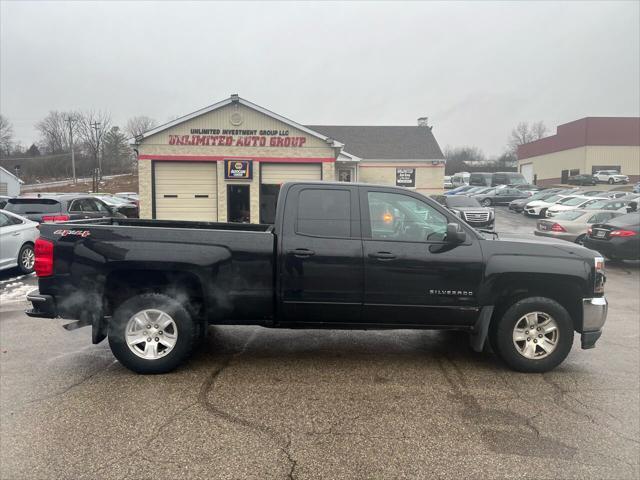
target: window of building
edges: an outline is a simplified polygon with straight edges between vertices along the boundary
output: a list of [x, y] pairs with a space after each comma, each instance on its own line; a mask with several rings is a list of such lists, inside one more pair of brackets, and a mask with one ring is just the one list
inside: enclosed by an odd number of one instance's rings
[[410, 196], [400, 194], [376, 192], [368, 192], [368, 199], [372, 240], [419, 241], [430, 241], [438, 242], [443, 241], [446, 235], [447, 218], [428, 204]]
[[307, 235], [329, 237], [351, 237], [351, 212], [350, 192], [346, 190], [324, 189], [306, 189], [301, 191], [299, 198], [297, 224], [296, 233]]

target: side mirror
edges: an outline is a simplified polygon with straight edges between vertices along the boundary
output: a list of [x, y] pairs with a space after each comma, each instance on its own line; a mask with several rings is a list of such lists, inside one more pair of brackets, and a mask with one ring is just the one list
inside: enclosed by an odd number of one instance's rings
[[459, 224], [455, 223], [448, 223], [446, 230], [446, 236], [445, 240], [449, 243], [462, 243], [466, 241], [466, 232], [461, 228]]

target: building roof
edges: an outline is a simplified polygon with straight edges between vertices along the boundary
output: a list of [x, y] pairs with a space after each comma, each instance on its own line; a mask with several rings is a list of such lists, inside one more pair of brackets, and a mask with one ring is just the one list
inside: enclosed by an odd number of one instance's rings
[[4, 171], [7, 174], [11, 177], [15, 178], [20, 184], [24, 184], [25, 182], [5, 168], [1, 166], [0, 165], [0, 170]]
[[308, 125], [307, 127], [312, 130], [343, 143], [345, 151], [363, 159], [398, 160], [443, 160], [444, 156], [430, 128], [426, 126], [355, 126], [333, 125]]
[[130, 139], [130, 144], [136, 144], [146, 138], [165, 130], [202, 115], [218, 109], [233, 103], [238, 103], [263, 114], [276, 119], [290, 126], [322, 140], [334, 147], [342, 147], [343, 145], [334, 139], [322, 134], [266, 109], [238, 96], [237, 94], [232, 94], [229, 98], [203, 108], [145, 132], [134, 139]]
[[589, 145], [610, 146], [640, 146], [640, 117], [588, 117], [557, 126], [557, 134], [519, 146], [517, 156], [519, 160]]

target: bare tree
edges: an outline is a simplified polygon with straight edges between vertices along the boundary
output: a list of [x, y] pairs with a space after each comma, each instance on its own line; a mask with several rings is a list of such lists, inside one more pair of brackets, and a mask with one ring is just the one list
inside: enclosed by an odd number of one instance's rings
[[55, 154], [69, 151], [69, 131], [68, 124], [66, 119], [75, 116], [75, 114], [68, 112], [50, 111], [44, 119], [36, 123], [35, 127], [39, 132], [41, 136], [40, 145], [45, 152], [51, 154]]
[[156, 120], [146, 116], [135, 116], [128, 120], [125, 128], [125, 132], [130, 138], [134, 138], [158, 126]]
[[0, 153], [7, 156], [11, 153], [13, 142], [13, 128], [11, 124], [7, 118], [0, 114]]
[[109, 112], [98, 110], [90, 110], [76, 115], [75, 120], [75, 128], [79, 138], [90, 155], [91, 155], [97, 160], [103, 143], [104, 135], [110, 130], [111, 124], [111, 117]]
[[531, 124], [527, 122], [520, 122], [512, 131], [508, 140], [508, 151], [514, 154], [517, 152], [518, 146], [543, 138], [546, 135], [547, 129], [543, 122], [541, 121]]

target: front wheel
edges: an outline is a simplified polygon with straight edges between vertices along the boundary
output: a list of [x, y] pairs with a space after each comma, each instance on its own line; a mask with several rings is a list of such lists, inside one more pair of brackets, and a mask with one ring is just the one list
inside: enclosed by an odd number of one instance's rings
[[545, 218], [546, 216], [547, 208], [544, 208], [540, 210], [539, 217], [541, 218]]
[[174, 369], [190, 356], [196, 342], [199, 331], [184, 306], [167, 295], [151, 293], [135, 296], [121, 304], [116, 310], [110, 322], [108, 336], [110, 347], [115, 357], [127, 368], [137, 373], [149, 374], [166, 373]]
[[571, 319], [565, 308], [554, 300], [544, 297], [528, 297], [517, 302], [507, 309], [491, 330], [491, 337], [492, 345], [497, 354], [511, 369], [528, 373], [540, 373], [549, 371], [556, 367], [566, 358], [570, 351], [573, 343], [573, 327]]
[[611, 178], [608, 180], [608, 184], [610, 185], [614, 184], [614, 180], [615, 179]]
[[21, 273], [26, 274], [31, 274], [34, 270], [35, 259], [34, 248], [32, 244], [26, 244], [21, 247], [18, 257], [18, 267]]

